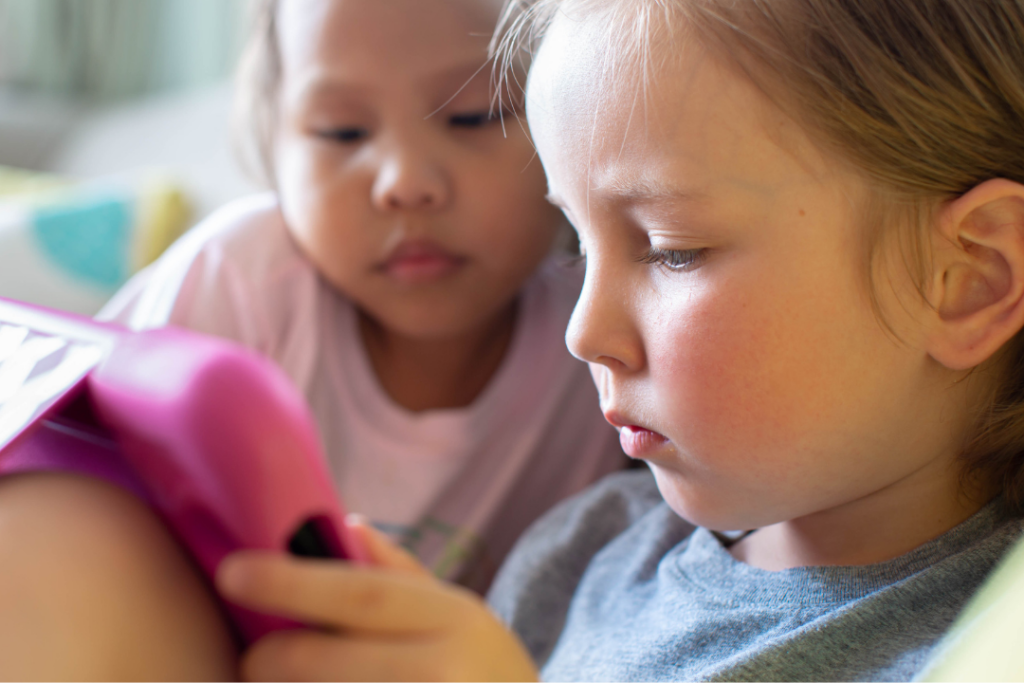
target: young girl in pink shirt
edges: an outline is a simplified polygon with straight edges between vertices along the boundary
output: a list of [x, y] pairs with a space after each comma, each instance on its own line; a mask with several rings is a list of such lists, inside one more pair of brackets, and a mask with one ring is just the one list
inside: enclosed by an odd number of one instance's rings
[[349, 510], [366, 516], [398, 540], [441, 576], [483, 590], [518, 534], [544, 510], [625, 462], [613, 430], [603, 422], [587, 367], [569, 355], [562, 337], [583, 278], [553, 247], [563, 220], [544, 199], [544, 174], [520, 119], [490, 114], [493, 93], [486, 49], [501, 4], [493, 0], [367, 2], [263, 1], [241, 78], [241, 117], [274, 192], [236, 202], [208, 218], [123, 291], [100, 315], [138, 329], [177, 325], [236, 340], [274, 359], [305, 394], [317, 419], [337, 489]]

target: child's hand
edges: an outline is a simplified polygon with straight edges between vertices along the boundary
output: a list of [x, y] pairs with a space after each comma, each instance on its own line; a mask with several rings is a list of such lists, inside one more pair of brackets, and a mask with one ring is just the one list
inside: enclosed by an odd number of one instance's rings
[[261, 611], [274, 613], [321, 626], [322, 630], [309, 629], [272, 633], [256, 643], [243, 655], [242, 677], [252, 680], [535, 680], [537, 674], [531, 659], [516, 637], [506, 630], [475, 594], [437, 580], [412, 557], [365, 524], [353, 522], [352, 527], [366, 545], [376, 567], [359, 567], [346, 563], [321, 560], [307, 560], [255, 552], [237, 553], [223, 563], [217, 577], [220, 591], [231, 600]]

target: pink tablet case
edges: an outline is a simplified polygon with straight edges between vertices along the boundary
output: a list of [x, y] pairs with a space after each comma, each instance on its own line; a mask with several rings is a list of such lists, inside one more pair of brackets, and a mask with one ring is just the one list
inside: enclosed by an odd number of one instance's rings
[[[365, 554], [343, 524], [344, 512], [330, 482], [315, 426], [302, 396], [273, 363], [235, 344], [174, 328], [135, 333], [86, 319], [0, 299], [0, 472], [40, 469], [67, 469], [103, 477], [144, 497], [160, 514], [209, 578], [227, 553], [247, 548], [366, 561]], [[291, 621], [225, 605], [244, 642], [251, 642], [271, 630], [297, 626]]]

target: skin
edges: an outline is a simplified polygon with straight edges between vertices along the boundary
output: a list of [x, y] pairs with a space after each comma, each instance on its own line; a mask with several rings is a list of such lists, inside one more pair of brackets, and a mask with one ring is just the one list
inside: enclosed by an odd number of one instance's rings
[[106, 483], [73, 475], [33, 473], [0, 479], [0, 680], [227, 680], [236, 677], [237, 652], [208, 587], [151, 511], [133, 496]]
[[[382, 385], [396, 402], [412, 410], [466, 406], [480, 393], [502, 360], [513, 331], [517, 291], [549, 251], [561, 219], [544, 200], [544, 178], [528, 135], [516, 117], [488, 118], [492, 95], [486, 49], [501, 3], [468, 0], [291, 0], [281, 4], [278, 26], [282, 72], [275, 164], [281, 209], [296, 241], [323, 276], [360, 308], [363, 339]], [[408, 280], [382, 267], [401, 245], [424, 240], [461, 259], [459, 266], [441, 275]]]

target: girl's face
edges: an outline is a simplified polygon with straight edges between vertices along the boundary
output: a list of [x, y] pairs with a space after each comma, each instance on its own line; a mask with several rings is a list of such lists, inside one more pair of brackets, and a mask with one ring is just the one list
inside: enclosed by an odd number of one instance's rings
[[570, 16], [557, 16], [533, 64], [527, 95], [528, 119], [548, 177], [551, 202], [561, 207], [578, 232], [587, 262], [586, 282], [567, 334], [571, 351], [590, 364], [608, 421], [619, 427], [625, 451], [650, 463], [665, 498], [682, 517], [714, 529], [751, 529], [824, 511], [949, 473], [948, 441], [955, 421], [936, 407], [941, 370], [922, 350], [913, 312], [918, 302], [906, 277], [879, 281], [879, 297], [902, 341], [885, 332], [871, 305], [866, 267], [867, 247], [857, 210], [866, 204], [866, 184], [839, 162], [822, 157], [795, 123], [770, 104], [753, 85], [677, 34], [670, 51], [655, 45], [649, 62], [660, 66], [649, 78], [607, 56], [607, 31], [591, 18]]
[[491, 97], [487, 44], [497, 18], [498, 2], [474, 0], [284, 0], [278, 16], [278, 35], [283, 68], [275, 165], [281, 207], [292, 234], [323, 276], [386, 329], [411, 337], [440, 339], [475, 329], [506, 309], [521, 285], [547, 253], [561, 218], [544, 200], [543, 172], [520, 122], [508, 116], [504, 125], [488, 118]]

